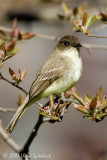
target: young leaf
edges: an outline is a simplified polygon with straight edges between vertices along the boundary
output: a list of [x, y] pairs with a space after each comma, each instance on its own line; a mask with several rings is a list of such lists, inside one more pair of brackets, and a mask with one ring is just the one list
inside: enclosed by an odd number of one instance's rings
[[19, 48], [17, 47], [15, 48], [10, 52], [6, 55], [5, 60], [9, 59], [10, 58], [19, 52]]
[[0, 51], [1, 49], [4, 53], [5, 51], [5, 44], [3, 40], [0, 40]]
[[18, 103], [17, 101], [18, 106], [21, 106], [23, 102], [23, 99], [22, 94], [19, 94], [18, 99]]
[[12, 77], [13, 77], [14, 74], [15, 76], [15, 72], [9, 67], [9, 72]]
[[5, 31], [4, 31], [0, 29], [0, 33], [5, 36], [6, 36], [6, 35]]
[[101, 108], [101, 110], [104, 109], [106, 106], [107, 108], [107, 99], [105, 99], [101, 104], [100, 110]]
[[85, 105], [85, 102], [81, 96], [75, 92], [72, 92], [72, 95], [81, 103], [79, 104]]
[[102, 21], [106, 22], [107, 20], [107, 14], [100, 12], [101, 18]]
[[26, 39], [30, 39], [34, 37], [35, 36], [37, 35], [35, 33], [31, 33], [27, 32], [26, 33], [19, 35], [22, 37], [20, 38], [21, 40]]
[[16, 42], [17, 41], [13, 41], [9, 43], [6, 47], [6, 51], [9, 52], [13, 50], [15, 46]]
[[97, 96], [98, 101], [102, 101], [102, 87], [100, 87], [96, 96]]
[[84, 27], [87, 21], [87, 16], [88, 18], [87, 12], [84, 12], [82, 22], [82, 23]]
[[92, 101], [92, 97], [87, 94], [85, 96], [85, 102], [89, 102]]
[[85, 25], [85, 26], [88, 30], [88, 27], [92, 25], [94, 21], [95, 18], [92, 14], [88, 16], [87, 21]]
[[74, 104], [74, 105], [76, 109], [77, 110], [83, 113], [88, 114], [88, 112], [84, 106], [76, 104]]
[[70, 8], [67, 4], [63, 2], [62, 5], [62, 6], [65, 16], [69, 16], [70, 13], [72, 13]]
[[99, 121], [102, 117], [107, 116], [107, 113], [100, 113], [95, 115], [95, 119], [99, 119]]
[[0, 62], [0, 68], [4, 67], [3, 66], [3, 62], [1, 60]]
[[27, 70], [25, 70], [21, 72], [21, 79], [22, 81], [25, 77], [27, 72], [25, 71]]
[[97, 104], [97, 99], [98, 101], [97, 96], [95, 96], [90, 103], [89, 108], [91, 109], [89, 110], [94, 110], [96, 108]]
[[67, 103], [61, 104], [60, 103], [59, 108], [62, 108], [68, 105], [69, 104], [71, 103], [69, 102], [65, 102]]

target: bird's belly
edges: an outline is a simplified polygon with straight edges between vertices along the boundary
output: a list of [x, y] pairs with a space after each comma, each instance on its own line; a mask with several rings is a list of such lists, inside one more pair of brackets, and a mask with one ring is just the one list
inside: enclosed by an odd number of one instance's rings
[[73, 87], [79, 79], [80, 77], [80, 73], [79, 75], [77, 74], [76, 74], [73, 76], [69, 75], [61, 77], [50, 85], [44, 92], [43, 90], [42, 97], [49, 97], [50, 93], [54, 94], [59, 95], [63, 92], [65, 92], [69, 89]]

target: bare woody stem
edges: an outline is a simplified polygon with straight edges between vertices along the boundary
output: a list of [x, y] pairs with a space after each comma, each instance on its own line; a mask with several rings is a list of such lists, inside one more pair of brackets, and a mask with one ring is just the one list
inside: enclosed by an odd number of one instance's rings
[[88, 37], [101, 38], [107, 38], [107, 36], [99, 36], [91, 34], [88, 34]]
[[92, 49], [100, 49], [107, 50], [107, 46], [105, 45], [100, 45], [88, 44], [83, 43], [81, 44], [83, 48]]
[[27, 95], [28, 94], [26, 90], [23, 89], [23, 88], [16, 84], [12, 82], [7, 79], [0, 73], [0, 79], [5, 81], [10, 84], [19, 89]]
[[8, 112], [16, 112], [18, 110], [15, 108], [4, 108], [0, 107], [0, 112], [5, 112], [3, 113]]
[[38, 120], [31, 133], [29, 137], [28, 138], [28, 139], [25, 144], [23, 148], [20, 152], [19, 155], [24, 158], [22, 159], [25, 160], [23, 155], [27, 155], [26, 156], [28, 155], [29, 158], [29, 148], [32, 142], [36, 136], [39, 129], [43, 122], [43, 116], [41, 115], [40, 114]]
[[[37, 135], [38, 131], [40, 127], [43, 123], [44, 122], [46, 121], [43, 120], [43, 116], [41, 115], [39, 115], [38, 120], [32, 130], [23, 148], [19, 146], [15, 141], [14, 143], [14, 140], [9, 136], [8, 135], [3, 128], [0, 122], [0, 135], [5, 141], [14, 151], [20, 155], [21, 159], [26, 160], [30, 160], [31, 158], [29, 154], [29, 148], [34, 139]], [[57, 103], [58, 103], [59, 99], [63, 101], [69, 101], [67, 100], [69, 99], [58, 97], [60, 96], [55, 96], [57, 97], [53, 100]], [[72, 99], [69, 100], [71, 103], [77, 103], [79, 102]], [[48, 105], [49, 105], [49, 102], [47, 102], [43, 107], [43, 108]], [[13, 109], [9, 109], [9, 111], [13, 111]], [[54, 122], [49, 121], [52, 123]]]
[[[29, 148], [32, 142], [37, 135], [37, 133], [40, 127], [43, 123], [44, 122], [45, 122], [43, 119], [43, 115], [41, 115], [39, 114], [38, 120], [35, 125], [30, 134], [23, 148], [20, 152], [21, 153], [19, 153], [22, 158], [24, 154], [25, 155], [27, 156], [27, 154], [29, 158]], [[58, 101], [60, 97], [59, 96], [55, 96], [57, 97], [53, 100], [56, 102], [58, 102]], [[48, 105], [49, 105], [49, 100], [43, 107], [43, 108]], [[24, 157], [23, 160], [25, 160]]]
[[[57, 41], [59, 39], [57, 37], [43, 34], [35, 33], [36, 37], [41, 38], [53, 40]], [[8, 33], [11, 33], [13, 31], [11, 30], [13, 29], [2, 26], [0, 26], [0, 30], [2, 30]], [[24, 31], [21, 31], [21, 33], [24, 33]]]
[[2, 123], [0, 119], [0, 135], [5, 142], [17, 153], [19, 153], [22, 149], [10, 136], [6, 133], [2, 126]]

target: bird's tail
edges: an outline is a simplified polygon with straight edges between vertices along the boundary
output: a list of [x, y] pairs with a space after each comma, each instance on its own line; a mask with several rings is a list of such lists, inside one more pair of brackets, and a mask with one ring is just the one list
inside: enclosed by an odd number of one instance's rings
[[23, 114], [27, 108], [28, 100], [29, 100], [29, 96], [28, 94], [24, 101], [22, 105], [20, 106], [15, 114], [9, 124], [6, 129], [6, 133], [7, 132], [11, 133], [17, 123], [17, 122], [19, 119]]

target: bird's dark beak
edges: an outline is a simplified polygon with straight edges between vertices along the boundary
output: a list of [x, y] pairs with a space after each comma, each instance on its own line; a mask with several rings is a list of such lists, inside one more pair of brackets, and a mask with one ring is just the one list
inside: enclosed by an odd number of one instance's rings
[[78, 45], [77, 43], [77, 47], [79, 47], [79, 48], [83, 46], [79, 43]]
[[79, 43], [76, 43], [72, 46], [78, 48], [82, 47], [83, 46]]

